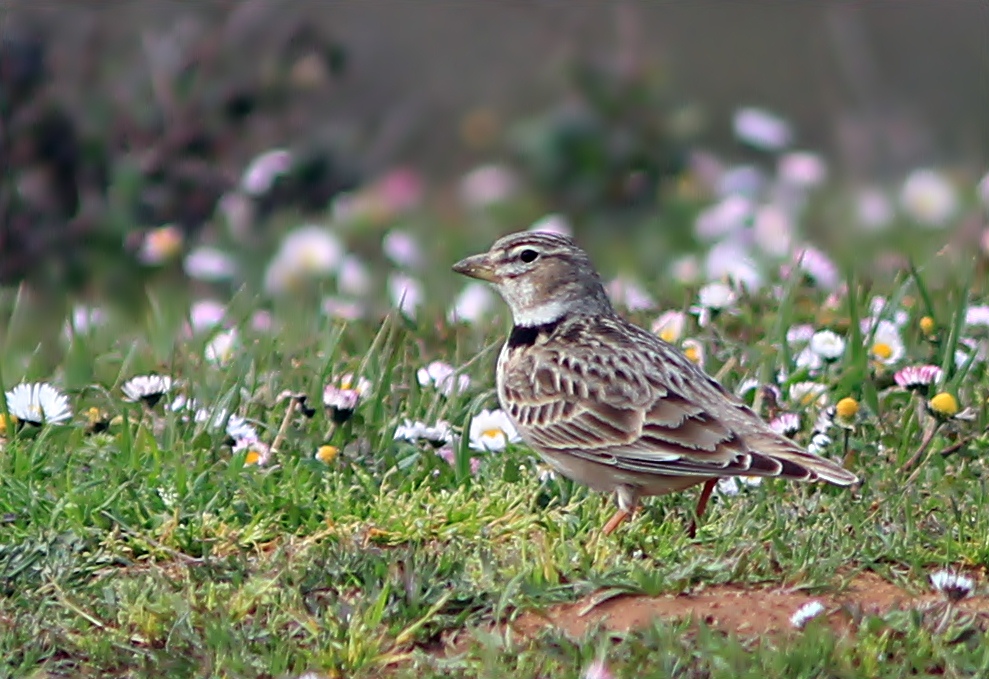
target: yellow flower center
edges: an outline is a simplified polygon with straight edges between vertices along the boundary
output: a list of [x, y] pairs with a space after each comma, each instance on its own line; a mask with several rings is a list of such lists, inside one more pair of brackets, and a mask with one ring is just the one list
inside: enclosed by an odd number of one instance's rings
[[700, 349], [696, 346], [690, 346], [685, 348], [684, 349], [684, 355], [692, 362], [699, 365], [701, 362], [702, 358]]
[[323, 445], [318, 448], [315, 458], [320, 461], [327, 464], [332, 462], [338, 454], [338, 449], [336, 446], [328, 445]]
[[872, 354], [882, 359], [887, 360], [891, 358], [893, 354], [893, 348], [888, 344], [884, 342], [876, 342], [871, 349]]
[[859, 411], [859, 403], [853, 398], [847, 397], [840, 400], [835, 406], [837, 416], [845, 420], [849, 420], [855, 417]]
[[929, 336], [933, 334], [935, 329], [935, 322], [933, 318], [929, 316], [925, 316], [920, 319], [919, 323], [921, 330], [924, 334]]
[[952, 394], [945, 392], [941, 392], [930, 399], [929, 404], [930, 409], [936, 414], [943, 417], [952, 417], [958, 413], [959, 409], [959, 405], [957, 400]]
[[482, 438], [493, 438], [498, 437], [504, 435], [504, 433], [501, 429], [495, 428], [488, 428], [490, 429], [483, 430], [481, 434]]
[[674, 342], [677, 338], [676, 333], [672, 328], [666, 328], [660, 331], [659, 336], [663, 341], [670, 343]]
[[256, 451], [252, 449], [247, 454], [245, 458], [245, 465], [255, 465], [259, 463], [261, 458], [260, 454]]
[[[8, 421], [6, 416], [0, 413], [0, 436], [6, 434], [7, 428], [7, 423]], [[11, 419], [15, 419], [12, 416]]]

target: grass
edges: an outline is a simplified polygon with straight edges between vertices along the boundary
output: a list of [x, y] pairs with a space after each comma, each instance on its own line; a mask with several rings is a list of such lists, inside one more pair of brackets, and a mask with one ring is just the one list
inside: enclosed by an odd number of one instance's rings
[[[695, 540], [685, 536], [695, 493], [653, 499], [629, 526], [606, 538], [597, 533], [612, 511], [611, 500], [559, 478], [541, 479], [532, 455], [520, 444], [498, 453], [473, 453], [462, 443], [451, 466], [428, 445], [392, 440], [402, 418], [431, 422], [443, 417], [465, 432], [472, 413], [495, 406], [492, 363], [505, 326], [500, 315], [479, 327], [451, 326], [428, 304], [415, 322], [392, 314], [381, 323], [341, 324], [315, 314], [306, 299], [277, 307], [273, 332], [252, 331], [246, 321], [258, 304], [242, 293], [229, 308], [242, 342], [229, 363], [217, 366], [202, 359], [207, 337], [182, 334], [183, 302], [153, 294], [142, 318], [119, 318], [71, 338], [32, 332], [33, 303], [23, 292], [2, 298], [7, 312], [0, 368], [5, 390], [23, 378], [52, 380], [67, 390], [77, 414], [72, 426], [8, 428], [0, 465], [0, 676], [176, 676], [281, 677], [312, 671], [338, 677], [577, 677], [595, 659], [605, 658], [616, 676], [736, 677], [985, 676], [989, 669], [982, 618], [957, 615], [947, 627], [934, 625], [921, 609], [861, 611], [843, 635], [815, 622], [802, 633], [763, 636], [724, 633], [701, 621], [664, 620], [624, 633], [599, 626], [580, 639], [552, 629], [520, 636], [504, 624], [515, 617], [593, 595], [680, 593], [727, 583], [751, 588], [786, 587], [811, 593], [840, 589], [858, 572], [873, 571], [911, 593], [926, 592], [930, 570], [944, 565], [979, 573], [989, 564], [989, 508], [985, 480], [986, 374], [976, 360], [956, 368], [950, 356], [967, 330], [960, 320], [971, 294], [963, 277], [930, 287], [917, 274], [878, 289], [907, 307], [905, 363], [931, 362], [947, 368], [946, 388], [975, 410], [975, 421], [946, 423], [933, 435], [928, 456], [910, 482], [898, 470], [915, 451], [925, 427], [932, 423], [919, 397], [888, 387], [889, 376], [871, 365], [857, 326], [870, 297], [859, 287], [834, 310], [821, 307], [822, 294], [803, 284], [789, 285], [782, 302], [767, 296], [742, 299], [737, 311], [694, 333], [708, 348], [707, 370], [735, 388], [746, 377], [770, 378], [791, 356], [783, 335], [799, 320], [837, 328], [850, 340], [846, 356], [814, 379], [828, 385], [831, 402], [851, 394], [864, 404], [861, 419], [844, 449], [840, 434], [828, 454], [847, 457], [863, 482], [852, 490], [769, 481], [733, 496], [717, 496]], [[334, 429], [325, 413], [292, 416], [284, 443], [267, 466], [250, 465], [226, 444], [222, 428], [122, 402], [120, 386], [129, 376], [151, 371], [171, 374], [179, 383], [175, 390], [247, 417], [271, 443], [286, 411], [281, 391], [304, 392], [317, 403], [324, 384], [348, 371], [364, 375], [373, 385], [348, 423]], [[417, 383], [416, 370], [432, 359], [448, 360], [473, 378], [469, 391], [447, 397]], [[929, 307], [937, 311], [940, 341], [928, 341], [916, 326]], [[92, 434], [83, 423], [90, 408], [106, 414], [108, 430]], [[324, 442], [341, 450], [329, 465], [312, 458]], [[806, 441], [815, 417], [809, 409], [799, 439]], [[469, 472], [471, 454], [482, 460], [476, 475]], [[677, 289], [668, 299], [689, 299], [693, 293]]]

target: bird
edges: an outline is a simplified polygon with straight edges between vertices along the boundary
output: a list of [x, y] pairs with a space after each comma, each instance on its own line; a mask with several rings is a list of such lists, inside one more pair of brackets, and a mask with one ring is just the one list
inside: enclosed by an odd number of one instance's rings
[[840, 465], [803, 449], [794, 441], [777, 433], [751, 408], [672, 345], [617, 314], [589, 256], [568, 236], [549, 232], [524, 232], [509, 234], [496, 241], [488, 251], [464, 258], [452, 266], [454, 272], [492, 284], [510, 309], [513, 326], [500, 351], [496, 367], [497, 399], [523, 440], [559, 473], [594, 490], [615, 494], [618, 509], [602, 529], [608, 536], [635, 512], [642, 497], [664, 495], [704, 483], [689, 531], [692, 537], [718, 479], [737, 476], [777, 477], [801, 481], [823, 481], [843, 487], [857, 483], [857, 476]]

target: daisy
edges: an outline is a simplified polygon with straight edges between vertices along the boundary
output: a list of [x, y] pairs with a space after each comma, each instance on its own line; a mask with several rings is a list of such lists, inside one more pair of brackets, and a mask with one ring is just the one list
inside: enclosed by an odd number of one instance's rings
[[744, 229], [752, 220], [754, 212], [754, 207], [751, 201], [743, 196], [735, 195], [729, 195], [720, 201], [701, 210], [697, 215], [694, 222], [694, 233], [699, 240], [708, 242], [718, 240]]
[[672, 310], [663, 313], [654, 321], [651, 327], [651, 331], [659, 338], [668, 343], [674, 344], [678, 342], [682, 336], [686, 322], [686, 314], [681, 311]]
[[873, 187], [866, 187], [857, 193], [855, 205], [855, 210], [858, 221], [868, 232], [877, 232], [883, 230], [890, 225], [895, 216], [893, 207], [890, 200], [881, 189]]
[[934, 589], [945, 596], [950, 602], [957, 602], [971, 595], [974, 590], [975, 583], [972, 578], [947, 570], [939, 570], [930, 575], [930, 581]]
[[614, 679], [614, 675], [609, 669], [606, 663], [602, 660], [596, 660], [587, 668], [582, 676], [582, 679]]
[[223, 365], [229, 362], [234, 356], [239, 344], [238, 332], [235, 327], [229, 330], [221, 332], [215, 335], [206, 346], [204, 354], [207, 361], [214, 364]]
[[226, 307], [218, 301], [210, 299], [202, 299], [193, 303], [190, 309], [189, 316], [190, 327], [193, 332], [198, 332], [215, 327], [223, 321], [226, 313]]
[[797, 369], [805, 369], [812, 375], [816, 374], [823, 368], [824, 362], [820, 355], [812, 351], [810, 347], [806, 347], [799, 352], [794, 359], [795, 365]]
[[370, 291], [372, 284], [372, 276], [366, 264], [358, 257], [354, 255], [346, 255], [342, 261], [337, 272], [337, 288], [341, 293], [358, 297], [366, 294]]
[[435, 361], [417, 371], [417, 379], [420, 385], [424, 387], [431, 386], [436, 388], [445, 396], [450, 397], [455, 391], [458, 395], [468, 390], [471, 383], [469, 376], [462, 374], [457, 375], [455, 369], [450, 365], [441, 361]]
[[183, 267], [186, 274], [191, 279], [209, 282], [214, 282], [228, 280], [234, 277], [237, 273], [237, 261], [229, 254], [217, 248], [202, 246], [191, 251], [185, 258], [183, 262]]
[[130, 402], [142, 402], [149, 408], [153, 408], [172, 388], [172, 379], [168, 376], [151, 374], [151, 375], [136, 376], [124, 383], [121, 388], [126, 400]]
[[78, 304], [73, 307], [70, 320], [66, 329], [70, 333], [86, 334], [93, 328], [102, 326], [106, 323], [108, 316], [105, 310], [99, 307], [91, 307], [86, 305]]
[[940, 392], [928, 400], [927, 405], [928, 410], [936, 417], [942, 420], [955, 419], [968, 419], [970, 415], [968, 409], [962, 411], [957, 399], [953, 394], [946, 392]]
[[773, 203], [759, 208], [756, 213], [753, 225], [753, 234], [756, 247], [765, 254], [775, 258], [784, 258], [792, 249], [794, 227], [791, 218], [783, 208]]
[[402, 423], [397, 427], [393, 436], [394, 440], [402, 440], [415, 443], [421, 440], [427, 441], [435, 446], [440, 446], [452, 442], [454, 438], [452, 427], [448, 421], [438, 420], [434, 425], [428, 425], [421, 421], [413, 421], [405, 418]]
[[453, 306], [448, 313], [448, 319], [451, 323], [459, 321], [465, 321], [471, 323], [475, 323], [488, 315], [496, 297], [487, 284], [470, 282], [457, 297]]
[[894, 373], [894, 380], [897, 385], [903, 388], [921, 393], [926, 394], [931, 385], [940, 382], [943, 372], [939, 367], [932, 365], [919, 365], [906, 367]]
[[38, 426], [45, 424], [59, 424], [71, 419], [72, 413], [67, 397], [50, 384], [46, 383], [20, 383], [6, 393], [6, 401], [8, 413], [19, 421]]
[[350, 418], [359, 402], [368, 392], [371, 387], [370, 382], [364, 378], [359, 378], [355, 383], [353, 375], [349, 374], [343, 377], [338, 384], [330, 383], [325, 386], [323, 392], [323, 403], [332, 420], [338, 424], [345, 422]]
[[839, 284], [839, 273], [835, 264], [820, 250], [811, 246], [805, 246], [796, 250], [792, 262], [819, 287], [825, 290], [834, 290]]
[[325, 277], [337, 269], [344, 256], [343, 246], [335, 235], [324, 227], [317, 225], [304, 225], [288, 233], [283, 240], [279, 249], [270, 263], [265, 275], [264, 288], [270, 294], [281, 294], [298, 289], [305, 281], [317, 278]]
[[878, 295], [871, 298], [869, 306], [870, 313], [873, 317], [887, 319], [897, 326], [902, 328], [909, 320], [909, 315], [906, 310], [893, 307], [887, 298]]
[[364, 306], [361, 302], [338, 297], [328, 296], [323, 299], [321, 303], [320, 308], [323, 314], [329, 317], [349, 321], [358, 320], [364, 316], [366, 311]]
[[827, 389], [826, 385], [810, 381], [804, 381], [792, 384], [789, 388], [788, 398], [791, 403], [803, 407], [815, 405], [821, 406], [827, 402]]
[[521, 440], [514, 426], [504, 412], [499, 409], [493, 411], [483, 410], [471, 419], [469, 434], [469, 444], [471, 449], [482, 451], [503, 451], [509, 443], [515, 443]]
[[263, 442], [257, 439], [237, 439], [232, 449], [233, 454], [238, 454], [242, 453], [245, 455], [244, 462], [244, 466], [257, 466], [262, 467], [267, 465], [271, 460], [271, 450], [269, 446]]
[[781, 155], [777, 164], [777, 175], [781, 182], [793, 186], [806, 189], [818, 187], [827, 180], [828, 172], [827, 164], [820, 155], [806, 151], [794, 151]]
[[751, 487], [759, 487], [763, 481], [762, 477], [754, 476], [739, 476], [737, 477], [725, 477], [718, 479], [716, 488], [719, 494], [729, 497], [737, 496], [740, 492], [742, 486]]
[[249, 163], [242, 176], [240, 184], [242, 191], [251, 196], [261, 196], [267, 193], [279, 177], [287, 173], [292, 167], [293, 158], [289, 151], [282, 149], [274, 149], [263, 153], [256, 157]]
[[815, 333], [810, 339], [809, 348], [812, 352], [827, 362], [833, 362], [841, 358], [845, 350], [845, 342], [843, 338], [835, 332], [828, 330], [822, 330]]
[[705, 357], [704, 345], [699, 341], [695, 339], [687, 339], [682, 342], [681, 349], [684, 355], [692, 362], [702, 368], [704, 367]]
[[792, 138], [792, 131], [788, 123], [783, 119], [770, 111], [755, 107], [749, 107], [736, 110], [733, 119], [733, 128], [735, 136], [741, 141], [758, 149], [771, 152], [780, 151], [787, 147], [790, 143]]
[[615, 304], [620, 304], [630, 311], [640, 311], [655, 308], [655, 303], [649, 294], [638, 282], [622, 277], [616, 277], [607, 284], [606, 288], [609, 295]]
[[780, 435], [791, 438], [800, 431], [800, 417], [798, 413], [782, 413], [769, 421], [769, 426]]
[[899, 361], [905, 353], [905, 347], [898, 327], [890, 321], [881, 320], [876, 323], [872, 333], [872, 337], [868, 348], [869, 354], [877, 364], [885, 366], [893, 365]]
[[146, 232], [143, 236], [137, 255], [139, 261], [143, 264], [154, 266], [162, 264], [178, 255], [182, 248], [184, 239], [183, 231], [174, 225], [167, 225]]
[[826, 608], [820, 601], [814, 600], [801, 605], [790, 618], [790, 622], [793, 627], [797, 629], [803, 629], [808, 622], [822, 614]]
[[729, 238], [718, 243], [710, 248], [705, 259], [704, 266], [707, 279], [713, 281], [728, 280], [741, 289], [752, 291], [759, 290], [763, 286], [764, 277], [760, 267], [753, 261], [749, 248], [733, 238]]
[[417, 310], [424, 298], [423, 288], [419, 281], [405, 274], [394, 273], [388, 277], [387, 284], [389, 295], [393, 305], [409, 318], [415, 318]]
[[318, 447], [313, 458], [325, 464], [330, 464], [339, 455], [339, 449], [335, 446], [326, 444]]
[[559, 235], [572, 236], [572, 228], [565, 216], [558, 213], [551, 213], [536, 221], [529, 229], [530, 232], [543, 232], [554, 233]]
[[813, 326], [809, 324], [799, 324], [790, 327], [787, 331], [786, 338], [788, 344], [793, 345], [810, 341], [816, 332]]
[[973, 305], [966, 308], [964, 321], [966, 326], [984, 326], [989, 327], [989, 305]]
[[959, 207], [957, 194], [952, 184], [943, 174], [931, 169], [918, 169], [911, 173], [905, 180], [900, 193], [900, 203], [907, 215], [920, 225], [937, 228], [945, 225], [954, 215]]
[[385, 255], [396, 265], [407, 268], [414, 268], [419, 266], [423, 259], [421, 248], [416, 238], [404, 230], [394, 229], [386, 234], [382, 241], [382, 248]]
[[[244, 442], [259, 441], [260, 437], [255, 427], [245, 418], [232, 413], [226, 420], [225, 432], [230, 439], [237, 445]], [[196, 421], [202, 421], [200, 419], [204, 414], [206, 418], [210, 418], [210, 425], [214, 426], [223, 421], [227, 413], [223, 410], [219, 410], [212, 414], [207, 411], [198, 411], [196, 414]]]
[[835, 405], [833, 423], [845, 429], [853, 429], [857, 423], [860, 407], [856, 399], [849, 397], [841, 398]]

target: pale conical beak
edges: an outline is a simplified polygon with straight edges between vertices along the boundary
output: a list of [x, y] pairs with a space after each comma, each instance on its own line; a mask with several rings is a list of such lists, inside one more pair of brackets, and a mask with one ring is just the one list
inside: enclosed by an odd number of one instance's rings
[[498, 283], [498, 278], [489, 259], [488, 253], [483, 253], [465, 258], [454, 264], [452, 268], [455, 272], [474, 278], [494, 283]]

